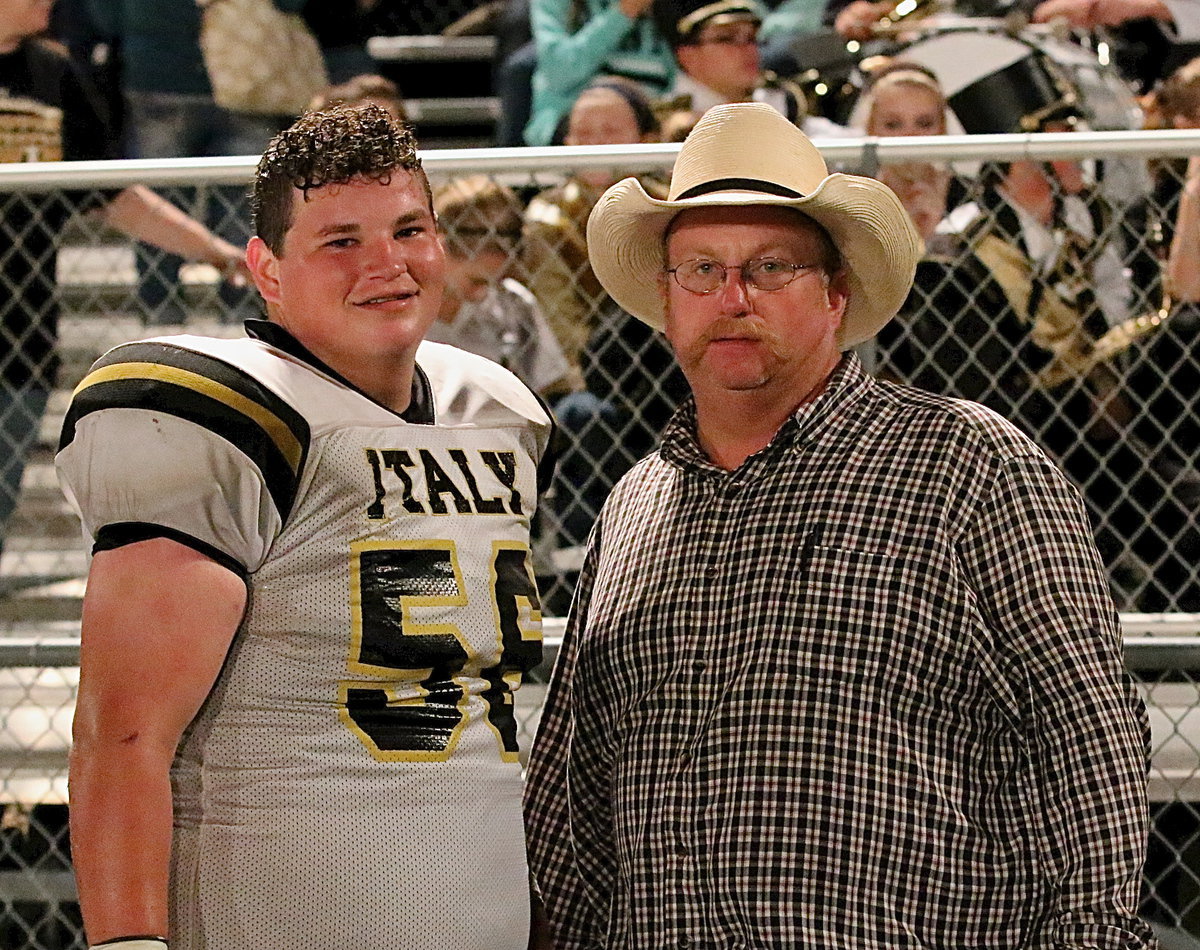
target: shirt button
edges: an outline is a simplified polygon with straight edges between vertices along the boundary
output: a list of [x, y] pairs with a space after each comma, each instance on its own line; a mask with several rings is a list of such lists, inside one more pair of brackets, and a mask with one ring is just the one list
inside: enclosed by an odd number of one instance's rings
[[703, 673], [707, 668], [707, 663], [702, 660], [696, 660], [691, 663], [691, 668], [694, 673], [699, 674]]
[[720, 567], [714, 564], [710, 564], [704, 569], [703, 574], [706, 580], [712, 581], [717, 579], [720, 574]]
[[676, 857], [687, 858], [690, 854], [690, 849], [684, 844], [681, 843], [676, 845], [675, 850]]
[[678, 761], [682, 768], [687, 768], [692, 763], [693, 755], [691, 751], [685, 751], [679, 754]]
[[690, 938], [686, 937], [681, 937], [677, 944], [680, 950], [687, 950], [692, 946], [692, 942]]

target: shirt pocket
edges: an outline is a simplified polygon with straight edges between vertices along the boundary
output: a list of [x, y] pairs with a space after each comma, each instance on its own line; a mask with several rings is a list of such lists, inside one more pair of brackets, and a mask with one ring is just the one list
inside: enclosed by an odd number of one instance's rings
[[772, 658], [776, 668], [805, 680], [818, 682], [833, 687], [852, 687], [874, 682], [893, 654], [905, 611], [916, 576], [910, 561], [886, 554], [845, 547], [806, 544], [799, 553], [791, 575], [796, 579], [792, 596], [772, 607], [780, 614], [773, 625], [783, 634], [775, 643], [776, 656]]

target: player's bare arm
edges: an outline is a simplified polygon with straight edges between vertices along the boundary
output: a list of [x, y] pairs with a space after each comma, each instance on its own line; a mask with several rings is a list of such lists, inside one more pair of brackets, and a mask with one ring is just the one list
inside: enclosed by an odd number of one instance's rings
[[80, 683], [74, 724], [70, 774], [72, 848], [82, 911], [91, 944], [131, 935], [167, 935], [167, 888], [172, 829], [172, 805], [169, 769], [181, 735], [211, 689], [246, 606], [246, 592], [241, 578], [202, 554], [175, 541], [160, 537], [97, 553], [92, 564], [83, 609]]

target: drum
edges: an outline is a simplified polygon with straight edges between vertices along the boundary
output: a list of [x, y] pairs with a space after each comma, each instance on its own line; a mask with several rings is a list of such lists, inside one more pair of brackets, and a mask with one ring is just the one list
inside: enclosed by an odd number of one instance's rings
[[[1099, 131], [1139, 129], [1142, 125], [1142, 112], [1135, 95], [1113, 65], [1102, 62], [1092, 50], [1065, 39], [1048, 27], [1027, 25], [1015, 31], [1007, 20], [964, 17], [946, 14], [931, 16], [899, 36], [890, 55], [919, 63], [936, 74], [949, 102], [948, 131], [974, 133], [1022, 133], [1039, 131], [1047, 121], [1075, 116], [1078, 126]], [[1086, 177], [1100, 183], [1105, 194], [1116, 207], [1125, 206], [1147, 194], [1152, 186], [1144, 162], [1129, 157], [1084, 163]], [[965, 164], [955, 164], [960, 176], [967, 172]]]
[[896, 55], [919, 62], [938, 75], [951, 109], [967, 133], [1005, 133], [1038, 131], [1044, 122], [1067, 115], [1079, 116], [1091, 130], [1135, 129], [1141, 127], [1141, 110], [1133, 93], [1113, 67], [1102, 63], [1093, 51], [1060, 38], [1047, 28], [1029, 26], [1012, 33], [1006, 21], [942, 16], [926, 20], [916, 41], [897, 50]]

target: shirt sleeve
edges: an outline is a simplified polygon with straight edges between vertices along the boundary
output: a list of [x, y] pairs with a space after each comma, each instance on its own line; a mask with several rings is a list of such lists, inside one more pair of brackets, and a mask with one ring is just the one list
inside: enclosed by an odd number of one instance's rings
[[1119, 624], [1083, 507], [1074, 489], [1046, 457], [1032, 453], [1009, 460], [999, 471], [990, 492], [960, 544], [960, 554], [987, 624], [995, 632], [995, 657], [1014, 708], [1019, 710], [1030, 766], [1029, 828], [1041, 872], [1057, 895], [1047, 934], [1031, 943], [1057, 947], [1126, 948], [1155, 946], [1153, 935], [1137, 913], [1148, 818], [1146, 782], [1150, 732], [1145, 709], [1124, 668]]
[[530, 387], [541, 393], [566, 380], [571, 368], [556, 337], [551, 329], [539, 304], [530, 290], [515, 280], [509, 279], [504, 282], [504, 289], [510, 294], [511, 305], [519, 324], [517, 335], [520, 341], [517, 356], [516, 371], [520, 374], [522, 367]]
[[586, 894], [585, 882], [576, 863], [571, 827], [570, 761], [574, 730], [571, 684], [581, 632], [586, 629], [589, 600], [594, 579], [599, 532], [594, 534], [578, 581], [565, 634], [554, 669], [528, 766], [524, 806], [529, 860], [534, 889], [540, 895], [557, 950], [576, 950], [593, 945], [604, 931], [604, 922]]
[[635, 21], [626, 16], [616, 2], [589, 17], [578, 30], [572, 31], [569, 22], [570, 0], [533, 0], [530, 11], [532, 32], [537, 50], [537, 82], [552, 88], [562, 95], [570, 95], [597, 74], [607, 58], [633, 30]]
[[784, 0], [767, 13], [760, 28], [759, 39], [766, 40], [781, 36], [789, 37], [794, 35], [815, 32], [821, 29], [824, 5], [813, 0]]

